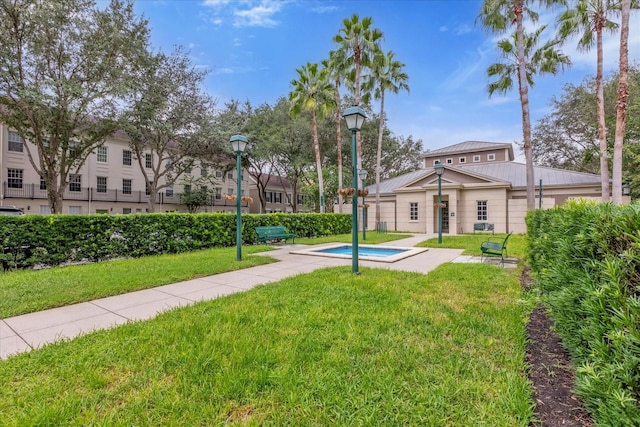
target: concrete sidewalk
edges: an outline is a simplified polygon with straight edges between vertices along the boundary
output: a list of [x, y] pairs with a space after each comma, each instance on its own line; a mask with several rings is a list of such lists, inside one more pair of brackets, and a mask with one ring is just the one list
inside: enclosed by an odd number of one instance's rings
[[[164, 311], [175, 307], [184, 306], [250, 289], [258, 285], [265, 284], [325, 267], [350, 265], [352, 260], [290, 254], [291, 250], [302, 248], [306, 245], [287, 245], [261, 255], [277, 258], [280, 262], [210, 276], [144, 290], [0, 320], [0, 359], [63, 339], [68, 339], [100, 329], [105, 329], [132, 321], [149, 319]], [[462, 249], [431, 249], [425, 252], [393, 263], [384, 263], [360, 260], [359, 266], [427, 273], [443, 263], [453, 261], [461, 255]], [[415, 235], [410, 238], [384, 243], [385, 246], [411, 247], [433, 236], [425, 235]]]

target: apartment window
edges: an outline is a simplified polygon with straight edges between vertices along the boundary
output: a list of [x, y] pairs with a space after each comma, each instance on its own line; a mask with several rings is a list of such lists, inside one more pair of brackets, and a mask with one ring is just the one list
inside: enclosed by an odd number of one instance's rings
[[80, 192], [81, 190], [81, 175], [79, 174], [70, 174], [69, 177], [69, 191], [76, 192]]
[[145, 168], [152, 168], [152, 155], [148, 153], [146, 154], [145, 155]]
[[227, 179], [232, 180], [233, 178], [233, 172], [228, 172], [227, 175]]
[[51, 210], [50, 206], [46, 205], [40, 205], [39, 208], [40, 214], [51, 214]]
[[494, 161], [495, 159], [495, 154], [488, 154], [487, 159], [489, 161]]
[[107, 163], [107, 147], [103, 146], [101, 146], [97, 148], [97, 162]]
[[220, 200], [222, 197], [222, 189], [220, 187], [216, 187], [214, 190], [215, 198], [216, 200]]
[[132, 165], [132, 152], [129, 150], [123, 150], [123, 158], [122, 156], [123, 165], [130, 166]]
[[302, 195], [297, 195], [297, 204], [303, 204], [304, 200]]
[[185, 184], [183, 188], [183, 192], [186, 193], [190, 192], [191, 190], [191, 185], [189, 184]]
[[106, 193], [107, 191], [107, 177], [98, 176], [97, 179], [96, 188], [98, 193]]
[[146, 181], [145, 184], [145, 193], [146, 195], [150, 195], [151, 193], [151, 189], [148, 181]]
[[282, 193], [280, 192], [275, 192], [274, 195], [274, 202], [277, 203], [282, 203]]
[[440, 159], [435, 159], [437, 160], [433, 160], [433, 165], [435, 165], [441, 163]]
[[167, 187], [165, 193], [167, 197], [173, 197], [174, 193], [173, 187]]
[[16, 169], [8, 168], [7, 173], [7, 180], [8, 188], [14, 188], [19, 189], [23, 188], [23, 169]]
[[122, 193], [125, 194], [132, 194], [132, 180], [130, 179], [123, 179], [122, 182]]
[[268, 202], [272, 202], [272, 192], [265, 192], [265, 201]]
[[8, 134], [8, 151], [19, 152], [23, 152], [23, 139], [17, 132], [13, 131], [9, 131]]
[[69, 206], [69, 214], [82, 214], [82, 207], [80, 206]]
[[40, 182], [39, 189], [42, 190], [46, 190], [47, 188], [45, 179], [41, 176], [40, 177]]
[[477, 220], [480, 221], [486, 221], [488, 218], [487, 201], [477, 201]]
[[418, 221], [418, 203], [412, 202], [414, 203], [410, 203], [410, 221]]
[[466, 157], [459, 157], [459, 163], [462, 164], [466, 163]]
[[453, 159], [451, 158], [447, 158], [446, 160], [446, 164], [453, 164]]
[[130, 214], [132, 213], [132, 209], [130, 208], [123, 208], [122, 211], [123, 214]]
[[481, 161], [481, 157], [478, 155], [474, 155], [473, 158], [473, 162], [479, 162]]
[[215, 177], [218, 178], [222, 178], [223, 174], [222, 171], [217, 170], [215, 173]]
[[202, 177], [206, 177], [208, 175], [208, 171], [206, 167], [202, 166], [201, 165], [200, 171], [201, 169], [201, 175]]

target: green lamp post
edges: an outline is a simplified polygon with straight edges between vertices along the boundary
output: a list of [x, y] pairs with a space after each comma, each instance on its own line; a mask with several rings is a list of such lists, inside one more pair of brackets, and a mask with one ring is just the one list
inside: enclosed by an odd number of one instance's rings
[[366, 118], [366, 115], [363, 109], [357, 106], [353, 106], [345, 110], [343, 114], [347, 127], [352, 133], [352, 183], [354, 191], [352, 198], [352, 272], [359, 275], [358, 264], [358, 221], [357, 217], [358, 179], [356, 137], [357, 132], [360, 130]]
[[442, 163], [436, 163], [433, 168], [435, 172], [438, 177], [438, 244], [442, 244], [442, 189], [441, 184], [442, 178], [445, 168]]
[[247, 145], [248, 139], [242, 135], [237, 134], [232, 136], [230, 139], [231, 146], [236, 155], [237, 181], [236, 208], [236, 212], [237, 216], [236, 221], [236, 260], [239, 261], [242, 259], [242, 230], [241, 207], [241, 186], [242, 180], [241, 161], [241, 157]]

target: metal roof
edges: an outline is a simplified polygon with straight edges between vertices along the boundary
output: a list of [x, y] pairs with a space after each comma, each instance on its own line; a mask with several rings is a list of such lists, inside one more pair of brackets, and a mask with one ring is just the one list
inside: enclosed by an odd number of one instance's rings
[[[510, 182], [513, 188], [526, 187], [526, 165], [521, 163], [513, 162], [499, 162], [493, 163], [458, 165], [457, 168], [471, 172], [491, 177], [495, 179]], [[591, 174], [565, 170], [538, 166], [534, 166], [534, 182], [536, 186], [542, 178], [542, 186], [564, 186], [587, 185], [600, 185], [600, 175]]]
[[[491, 180], [510, 183], [512, 188], [526, 188], [526, 165], [521, 163], [504, 161], [487, 163], [446, 166], [446, 168], [456, 169], [462, 172], [466, 171], [477, 175], [486, 177]], [[542, 178], [542, 186], [565, 186], [588, 185], [600, 185], [600, 176], [598, 175], [538, 166], [534, 166], [534, 181], [536, 186]], [[380, 182], [380, 194], [393, 194], [395, 190], [432, 173], [433, 168], [425, 168]], [[375, 193], [375, 185], [366, 186], [370, 193]]]

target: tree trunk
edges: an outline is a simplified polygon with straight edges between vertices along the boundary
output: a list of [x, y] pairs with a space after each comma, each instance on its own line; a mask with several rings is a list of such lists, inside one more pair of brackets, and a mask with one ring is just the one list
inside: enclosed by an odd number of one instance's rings
[[522, 113], [523, 137], [523, 145], [525, 157], [526, 169], [526, 184], [527, 210], [535, 210], [534, 175], [530, 115], [528, 93], [528, 82], [526, 76], [526, 69], [524, 39], [524, 31], [522, 11], [522, 4], [520, 0], [516, 6], [517, 49], [518, 71], [518, 82]]
[[380, 170], [381, 166], [382, 146], [383, 137], [384, 121], [384, 87], [381, 83], [381, 96], [380, 113], [378, 135], [378, 140], [376, 158], [376, 168], [375, 173], [376, 187], [375, 202], [376, 210], [375, 219], [376, 227], [380, 221], [381, 217], [380, 212]]
[[610, 201], [609, 171], [608, 162], [608, 151], [606, 135], [605, 109], [604, 104], [603, 81], [603, 60], [602, 37], [602, 29], [597, 30], [597, 50], [596, 97], [598, 121], [598, 133], [600, 152], [601, 195], [602, 201], [606, 202]]
[[318, 133], [317, 126], [317, 122], [315, 109], [311, 109], [312, 120], [312, 124], [313, 138], [314, 148], [318, 178], [319, 196], [320, 210], [321, 214], [325, 212], [324, 189], [320, 151]]
[[152, 213], [155, 212], [155, 204], [156, 188], [157, 186], [155, 181], [151, 182], [147, 181], [147, 184], [149, 188], [148, 203], [148, 212]]
[[622, 0], [620, 35], [620, 49], [619, 72], [618, 97], [617, 101], [616, 122], [613, 162], [613, 169], [612, 202], [618, 204], [622, 203], [622, 158], [623, 142], [625, 133], [629, 86], [628, 81], [629, 64], [628, 63], [628, 42], [629, 28], [630, 0]]
[[[337, 78], [335, 82], [336, 88], [335, 94], [336, 110], [336, 124], [337, 146], [337, 155], [338, 177], [338, 189], [341, 189], [343, 185], [342, 155], [341, 121], [340, 99], [339, 94], [339, 81]], [[342, 195], [338, 192], [338, 212], [341, 213], [343, 212], [343, 199]]]

